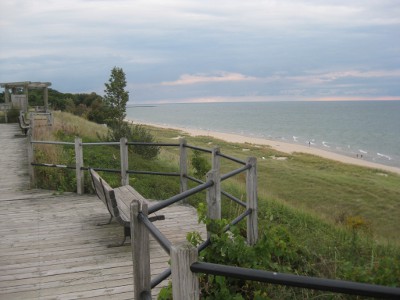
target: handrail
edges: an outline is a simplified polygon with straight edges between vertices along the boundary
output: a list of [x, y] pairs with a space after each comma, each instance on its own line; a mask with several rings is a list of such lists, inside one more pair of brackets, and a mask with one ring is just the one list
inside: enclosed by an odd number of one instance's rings
[[155, 175], [172, 176], [180, 176], [180, 174], [179, 173], [171, 172], [161, 172], [147, 171], [143, 171], [127, 170], [126, 172], [129, 174], [149, 175]]
[[184, 147], [189, 148], [191, 149], [200, 151], [208, 153], [212, 153], [212, 150], [204, 148], [191, 145], [186, 144]]
[[230, 194], [222, 190], [221, 189], [221, 194], [222, 194], [238, 204], [244, 207], [246, 207], [246, 203], [237, 198]]
[[127, 142], [126, 145], [132, 145], [149, 146], [160, 146], [175, 147], [179, 147], [180, 145], [181, 144], [175, 143], [160, 143], [152, 142], [154, 143], [148, 142]]
[[120, 145], [120, 142], [84, 142], [80, 143], [81, 145], [88, 146], [95, 146], [112, 145]]
[[230, 160], [243, 165], [246, 165], [246, 162], [244, 161], [233, 157], [222, 153], [221, 152], [217, 152], [218, 157], [219, 156]]
[[148, 213], [150, 214], [155, 212], [179, 201], [190, 196], [206, 189], [214, 185], [214, 183], [211, 179], [210, 181], [204, 183], [198, 186], [188, 190], [162, 201], [155, 204], [150, 207], [149, 206]]
[[221, 176], [221, 181], [223, 181], [238, 174], [250, 169], [251, 167], [251, 165], [245, 165], [244, 167], [234, 170], [228, 173]]
[[338, 293], [342, 293], [355, 295], [384, 298], [394, 298], [400, 297], [400, 288], [395, 288], [370, 284], [339, 280], [321, 278], [297, 275], [274, 272], [259, 270], [237, 267], [203, 262], [195, 262], [190, 266], [190, 270], [195, 273], [202, 273], [254, 281], [304, 288], [318, 290], [330, 291]]
[[76, 169], [76, 166], [70, 166], [59, 164], [55, 164], [39, 163], [31, 163], [32, 166], [37, 166], [52, 167], [59, 168], [72, 169]]
[[43, 144], [60, 145], [69, 145], [73, 146], [75, 144], [72, 142], [67, 142], [51, 141], [37, 141], [33, 140], [32, 142], [31, 140], [31, 144]]
[[150, 285], [152, 289], [153, 288], [155, 287], [170, 276], [171, 274], [171, 268], [169, 267], [162, 272], [153, 278], [152, 277]]

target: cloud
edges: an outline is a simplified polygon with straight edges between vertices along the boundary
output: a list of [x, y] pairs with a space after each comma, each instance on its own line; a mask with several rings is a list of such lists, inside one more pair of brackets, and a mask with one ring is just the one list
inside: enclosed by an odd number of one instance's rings
[[341, 79], [352, 79], [361, 78], [365, 79], [382, 78], [389, 78], [387, 77], [396, 78], [400, 78], [400, 69], [396, 69], [394, 70], [372, 70], [368, 71], [352, 70], [348, 70], [329, 72], [325, 72], [317, 74], [307, 75], [293, 76], [289, 76], [288, 79], [291, 80], [311, 84], [317, 84], [333, 82], [337, 81]]
[[248, 81], [257, 79], [255, 77], [247, 76], [239, 73], [219, 72], [213, 75], [205, 74], [193, 74], [195, 75], [187, 74], [181, 75], [179, 79], [175, 81], [166, 82], [162, 82], [161, 85], [166, 86], [186, 85], [190, 85], [202, 83], [210, 83], [231, 82]]

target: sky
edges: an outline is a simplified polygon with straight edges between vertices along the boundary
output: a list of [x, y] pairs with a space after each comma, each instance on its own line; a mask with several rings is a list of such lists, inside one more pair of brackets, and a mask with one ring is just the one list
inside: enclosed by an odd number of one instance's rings
[[67, 0], [0, 0], [0, 82], [31, 81], [51, 82], [53, 88], [61, 92], [104, 94], [104, 83], [108, 81], [113, 67], [119, 67], [125, 71], [131, 104], [157, 103], [245, 101], [400, 100], [400, 0], [394, 0], [212, 0]]

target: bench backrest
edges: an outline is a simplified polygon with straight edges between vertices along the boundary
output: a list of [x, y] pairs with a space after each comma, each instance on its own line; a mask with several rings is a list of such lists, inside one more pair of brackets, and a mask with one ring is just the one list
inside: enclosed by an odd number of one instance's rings
[[117, 202], [115, 196], [114, 189], [104, 180], [101, 177], [97, 172], [92, 169], [89, 169], [89, 173], [90, 173], [95, 191], [98, 197], [106, 206], [109, 212], [113, 217], [118, 218], [120, 214], [117, 206]]

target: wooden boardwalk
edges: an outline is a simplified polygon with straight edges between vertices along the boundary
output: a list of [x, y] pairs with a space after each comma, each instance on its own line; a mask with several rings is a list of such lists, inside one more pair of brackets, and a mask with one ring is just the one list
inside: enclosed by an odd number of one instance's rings
[[[94, 225], [108, 220], [108, 213], [104, 205], [95, 196], [89, 195], [80, 196], [73, 193], [54, 195], [52, 191], [38, 190], [28, 190], [28, 178], [26, 162], [26, 139], [13, 136], [19, 133], [19, 129], [16, 125], [0, 124], [0, 277], [0, 299], [133, 299], [132, 258], [130, 243], [123, 247], [107, 248], [108, 244], [122, 240], [122, 227], [114, 223], [104, 226]], [[205, 233], [204, 227], [197, 224], [197, 213], [192, 207], [180, 205], [161, 210], [167, 219], [154, 224], [174, 243], [184, 239], [188, 231], [199, 231]], [[151, 238], [151, 268], [153, 276], [163, 271], [168, 265], [169, 257], [155, 241]], [[160, 289], [155, 289], [152, 293], [154, 298]]]

